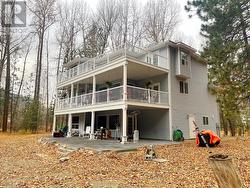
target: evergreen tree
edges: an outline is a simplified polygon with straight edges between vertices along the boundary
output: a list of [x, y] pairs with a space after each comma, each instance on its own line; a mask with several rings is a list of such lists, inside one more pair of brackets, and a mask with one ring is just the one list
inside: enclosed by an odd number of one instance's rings
[[218, 100], [221, 113], [221, 122], [227, 134], [227, 128], [230, 128], [230, 131], [233, 136], [236, 134], [236, 127], [242, 125], [242, 111], [249, 110], [248, 106], [250, 105], [250, 48], [249, 44], [250, 24], [250, 4], [248, 0], [196, 0], [192, 1], [188, 1], [185, 8], [191, 15], [193, 11], [203, 22], [200, 33], [208, 39], [205, 48], [203, 49], [202, 56], [208, 63], [209, 73], [209, 81], [213, 91], [216, 95]]

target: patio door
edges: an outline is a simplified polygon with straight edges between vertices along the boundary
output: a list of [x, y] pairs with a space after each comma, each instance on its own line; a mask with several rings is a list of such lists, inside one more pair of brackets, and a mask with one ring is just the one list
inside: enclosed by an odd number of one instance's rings
[[160, 91], [160, 83], [156, 83], [149, 86], [150, 91], [151, 89], [150, 94], [150, 102], [153, 103], [159, 103], [160, 100], [160, 96], [158, 91]]
[[107, 128], [107, 116], [97, 116], [97, 126], [98, 124], [97, 129], [98, 129], [102, 128], [100, 127]]
[[195, 130], [195, 126], [193, 122], [194, 120], [195, 122], [195, 116], [193, 114], [189, 114], [188, 117], [188, 119], [189, 123], [188, 121], [189, 125], [189, 138], [191, 139], [196, 137]]

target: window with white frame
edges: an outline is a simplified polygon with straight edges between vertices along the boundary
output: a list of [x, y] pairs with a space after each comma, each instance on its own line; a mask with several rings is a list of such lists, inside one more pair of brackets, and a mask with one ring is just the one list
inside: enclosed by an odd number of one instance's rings
[[146, 62], [151, 64], [152, 62], [152, 58], [150, 53], [148, 53], [146, 58]]
[[182, 51], [181, 52], [181, 64], [187, 66], [188, 64], [188, 54]]
[[188, 93], [188, 83], [183, 81], [179, 81], [180, 94], [181, 93], [189, 94]]
[[72, 119], [72, 129], [79, 129], [79, 116], [73, 116]]
[[203, 116], [203, 125], [208, 125], [208, 117], [207, 116]]

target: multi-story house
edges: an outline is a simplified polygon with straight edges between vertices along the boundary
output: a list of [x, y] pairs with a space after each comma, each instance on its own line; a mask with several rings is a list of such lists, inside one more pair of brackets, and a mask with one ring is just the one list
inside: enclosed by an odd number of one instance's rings
[[209, 129], [215, 131], [219, 118], [216, 100], [215, 96], [211, 95], [208, 89], [207, 63], [199, 57], [195, 49], [183, 43], [169, 41], [163, 43], [152, 45], [144, 49], [135, 47], [130, 47], [126, 46], [95, 58], [76, 58], [72, 61], [64, 65], [64, 71], [59, 76], [57, 82], [57, 98], [54, 116], [53, 131], [58, 130], [59, 121], [65, 121], [68, 126], [68, 136], [70, 137], [75, 131], [83, 135], [86, 129], [90, 130], [90, 139], [92, 139], [96, 131], [102, 127], [110, 130], [111, 137], [120, 137], [123, 143], [127, 142], [128, 138], [132, 138], [134, 130], [138, 130], [140, 138], [172, 140], [172, 135], [174, 130], [179, 129], [183, 132], [185, 140], [195, 137], [193, 119], [199, 124], [201, 129]]

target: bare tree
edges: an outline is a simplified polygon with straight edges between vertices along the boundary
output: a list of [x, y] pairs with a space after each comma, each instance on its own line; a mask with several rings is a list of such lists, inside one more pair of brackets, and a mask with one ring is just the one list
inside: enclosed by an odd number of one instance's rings
[[120, 8], [119, 4], [117, 0], [99, 0], [98, 6], [97, 7], [97, 11], [96, 15], [98, 28], [100, 28], [99, 32], [99, 34], [101, 30], [100, 45], [101, 53], [104, 53], [106, 48], [107, 47], [109, 38], [113, 28], [118, 18]]
[[49, 124], [49, 30], [48, 33], [46, 47], [46, 130], [45, 128], [46, 132], [48, 132]]
[[118, 4], [119, 10], [118, 18], [114, 25], [111, 35], [111, 46], [112, 48], [116, 48], [118, 46], [123, 46], [127, 43], [128, 43], [133, 46], [139, 45], [140, 41], [142, 40], [143, 32], [142, 14], [141, 10], [138, 5], [137, 1], [133, 0], [128, 0], [124, 1], [119, 1]]
[[59, 12], [58, 17], [59, 21], [59, 25], [58, 30], [59, 36], [57, 37], [57, 41], [59, 45], [58, 62], [57, 61], [58, 67], [58, 74], [61, 60], [62, 58], [64, 63], [68, 62], [73, 59], [76, 53], [76, 42], [77, 42], [76, 38], [79, 33], [80, 29], [80, 28], [77, 23], [77, 16], [81, 10], [80, 9], [77, 5], [75, 1], [73, 3], [69, 4], [66, 3], [62, 4], [58, 4], [58, 8]]
[[144, 7], [144, 17], [145, 15], [144, 27], [146, 35], [146, 39], [150, 42], [161, 42], [170, 39], [178, 23], [178, 14], [180, 11], [180, 9], [177, 3], [173, 0], [149, 0], [145, 6]]
[[38, 109], [40, 90], [40, 86], [42, 67], [42, 58], [43, 54], [44, 38], [45, 32], [55, 21], [56, 12], [55, 11], [55, 0], [34, 0], [30, 2], [29, 10], [33, 13], [33, 25], [35, 29], [35, 31], [38, 37], [37, 61], [36, 72], [35, 87], [34, 98], [34, 102], [37, 103], [36, 108], [34, 114], [36, 127], [37, 127], [38, 119], [37, 115], [38, 117], [39, 107]]
[[92, 16], [91, 10], [87, 3], [84, 1], [78, 1], [77, 3], [77, 7], [79, 7], [78, 11], [76, 13], [76, 22], [80, 30], [80, 32], [82, 36], [82, 44], [80, 45], [84, 46], [86, 45], [87, 35], [91, 27], [93, 17], [92, 19], [91, 15]]
[[[25, 48], [23, 48], [24, 57], [23, 64], [22, 72], [20, 80], [20, 84], [19, 84], [17, 93], [15, 98], [15, 102], [13, 98], [12, 100], [13, 106], [11, 111], [12, 111], [11, 115], [10, 128], [13, 129], [13, 122], [15, 122], [15, 120], [17, 112], [19, 105], [19, 101], [21, 93], [21, 91], [23, 87], [25, 75], [26, 70], [27, 60], [29, 54], [31, 50], [31, 46], [32, 40], [28, 41], [30, 42], [24, 44], [24, 45], [27, 44], [27, 47]], [[14, 87], [13, 85], [12, 87]], [[12, 93], [14, 93], [13, 91]]]
[[[7, 24], [5, 28], [6, 40], [5, 48], [6, 56], [6, 77], [5, 84], [4, 99], [4, 103], [3, 120], [2, 131], [5, 132], [7, 131], [8, 121], [9, 110], [10, 94], [10, 81], [11, 83], [10, 70], [11, 66], [10, 63], [11, 53], [10, 49], [11, 37], [11, 24]], [[9, 21], [9, 23], [13, 23], [11, 22], [14, 12], [14, 5], [15, 1], [11, 2], [11, 6], [10, 10], [6, 11], [5, 14], [6, 17]]]

